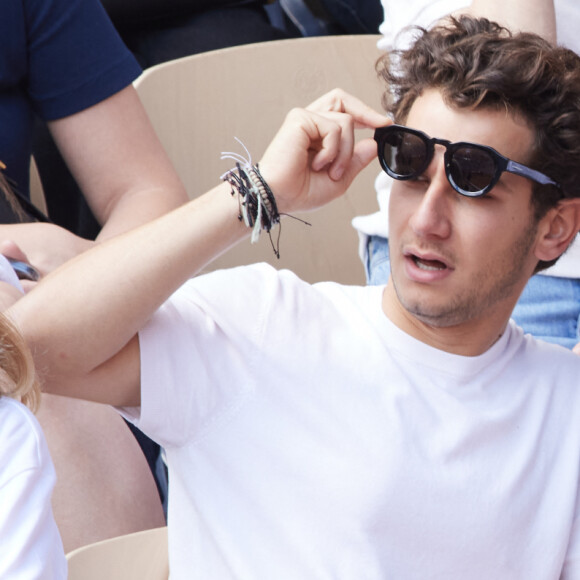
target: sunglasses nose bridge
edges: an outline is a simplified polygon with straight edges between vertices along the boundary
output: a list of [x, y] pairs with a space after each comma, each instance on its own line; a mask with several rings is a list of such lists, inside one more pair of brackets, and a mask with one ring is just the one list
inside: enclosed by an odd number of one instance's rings
[[440, 145], [444, 147], [447, 151], [448, 146], [451, 145], [451, 141], [443, 139], [435, 138], [431, 138], [430, 140], [433, 145]]
[[[443, 173], [448, 161], [448, 148], [451, 142], [447, 140], [436, 138], [430, 138], [428, 142], [428, 155], [427, 164], [425, 170], [428, 171], [432, 171], [435, 174], [439, 174]], [[445, 151], [440, 151], [440, 148], [435, 146], [443, 147]], [[433, 166], [431, 170], [429, 170], [429, 166]]]
[[448, 146], [451, 145], [451, 141], [437, 138], [430, 138], [428, 146], [428, 161], [425, 173], [428, 179], [428, 187], [423, 200], [423, 204], [430, 207], [429, 212], [439, 213], [440, 209], [446, 204], [449, 193], [453, 191], [450, 183], [448, 179], [446, 170], [448, 151]]

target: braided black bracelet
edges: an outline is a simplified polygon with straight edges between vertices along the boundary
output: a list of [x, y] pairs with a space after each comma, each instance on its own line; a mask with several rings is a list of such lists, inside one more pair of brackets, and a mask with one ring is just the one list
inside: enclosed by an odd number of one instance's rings
[[[253, 165], [249, 151], [240, 140], [236, 138], [245, 150], [247, 157], [234, 152], [222, 152], [221, 159], [234, 159], [237, 165], [220, 177], [231, 185], [231, 195], [238, 195], [239, 205], [239, 219], [252, 229], [251, 242], [256, 244], [263, 229], [268, 233], [275, 255], [280, 258], [279, 246], [281, 229], [280, 215], [285, 215], [310, 226], [310, 223], [289, 214], [280, 214], [272, 191], [260, 172], [258, 164]], [[275, 243], [272, 238], [271, 229], [278, 224], [278, 235]]]
[[280, 218], [273, 192], [261, 174], [258, 165], [252, 165], [248, 150], [242, 145], [248, 155], [247, 159], [235, 153], [222, 153], [222, 159], [229, 158], [236, 160], [236, 167], [223, 174], [222, 179], [231, 185], [231, 195], [238, 195], [239, 203], [239, 219], [252, 229], [251, 242], [256, 243], [262, 230], [266, 231], [270, 238], [275, 255], [280, 258], [279, 247], [280, 231], [276, 243], [272, 240], [271, 231], [275, 225], [280, 225]]

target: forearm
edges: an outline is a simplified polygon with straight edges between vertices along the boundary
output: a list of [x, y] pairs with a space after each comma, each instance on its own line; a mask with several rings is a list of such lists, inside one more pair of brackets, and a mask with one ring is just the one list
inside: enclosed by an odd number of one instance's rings
[[101, 365], [121, 352], [163, 302], [190, 277], [211, 260], [248, 234], [247, 229], [238, 221], [238, 201], [229, 194], [229, 186], [224, 184], [205, 195], [156, 220], [94, 247], [68, 262], [49, 276], [9, 311], [33, 350], [39, 369], [48, 369], [46, 390], [57, 393], [68, 384], [68, 377], [77, 377], [80, 383]]
[[[43, 281], [9, 311], [31, 346], [40, 370], [46, 377], [45, 388], [53, 393], [74, 395], [115, 405], [139, 404], [139, 348], [135, 337], [162, 303], [189, 278], [231, 246], [249, 235], [249, 229], [238, 218], [240, 207], [238, 197], [230, 195], [231, 185], [224, 183], [208, 193], [152, 221], [99, 244], [66, 263]], [[386, 123], [386, 118], [346, 93], [335, 90], [315, 101], [309, 108], [292, 110], [260, 161], [260, 170], [275, 196], [279, 213], [313, 210], [343, 194], [356, 176], [376, 155], [376, 144], [369, 138], [356, 142], [354, 128], [374, 128]]]
[[188, 201], [179, 188], [165, 189], [154, 187], [133, 192], [128, 192], [121, 197], [102, 220], [103, 225], [95, 241], [101, 242], [153, 220], [173, 210]]
[[171, 162], [158, 139], [134, 88], [128, 87], [92, 107], [70, 116], [50, 122], [49, 126], [56, 143], [96, 218], [103, 227], [98, 239], [102, 241], [156, 218], [188, 201], [186, 191]]
[[556, 42], [556, 30], [554, 4], [553, 0], [473, 0], [467, 12], [475, 16], [482, 16], [495, 21], [515, 31], [524, 31], [536, 33], [552, 42]]

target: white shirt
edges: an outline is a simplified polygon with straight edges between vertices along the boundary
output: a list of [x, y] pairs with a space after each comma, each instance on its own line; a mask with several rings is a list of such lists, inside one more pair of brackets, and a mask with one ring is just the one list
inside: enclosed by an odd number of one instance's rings
[[27, 408], [13, 399], [2, 397], [0, 401], [0, 579], [5, 580], [63, 580], [67, 578], [67, 567], [61, 540], [52, 512], [51, 497], [55, 481], [55, 473], [43, 434], [35, 418]]
[[171, 580], [198, 578], [265, 580], [328, 579], [479, 580], [580, 578], [580, 545], [577, 501], [580, 463], [580, 359], [564, 349], [536, 341], [512, 325], [492, 348], [479, 357], [463, 357], [439, 351], [406, 335], [386, 318], [381, 309], [382, 287], [344, 287], [331, 282], [310, 286], [290, 273], [260, 265], [205, 275], [189, 282], [164, 305], [140, 334], [142, 369], [142, 408], [123, 411], [166, 450], [169, 469], [169, 544]]

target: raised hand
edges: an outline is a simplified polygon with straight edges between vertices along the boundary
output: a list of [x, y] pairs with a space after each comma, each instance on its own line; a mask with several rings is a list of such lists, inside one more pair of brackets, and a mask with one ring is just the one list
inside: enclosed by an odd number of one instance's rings
[[369, 164], [376, 155], [376, 146], [371, 137], [356, 142], [354, 129], [371, 129], [388, 124], [389, 120], [351, 95], [339, 89], [334, 89], [303, 109], [294, 109], [288, 113], [284, 123], [271, 143], [260, 162], [261, 173], [272, 189], [281, 212], [300, 211], [315, 209], [343, 194], [360, 171]]

